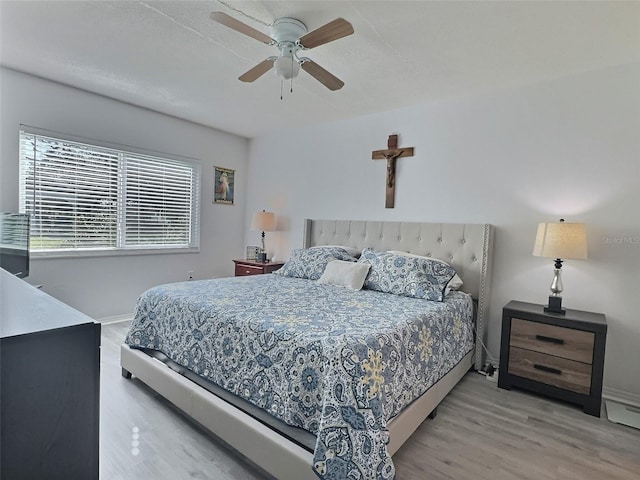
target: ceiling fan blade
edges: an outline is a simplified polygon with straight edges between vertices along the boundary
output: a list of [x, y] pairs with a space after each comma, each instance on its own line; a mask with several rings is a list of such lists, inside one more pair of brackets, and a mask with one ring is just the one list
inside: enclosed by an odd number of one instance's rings
[[305, 58], [301, 65], [302, 69], [303, 69], [330, 90], [334, 91], [338, 90], [344, 86], [344, 82], [343, 82], [332, 74], [311, 60]]
[[350, 23], [342, 18], [337, 18], [331, 22], [308, 33], [300, 38], [299, 42], [304, 48], [309, 49], [313, 48], [352, 34], [354, 33], [354, 29]]
[[242, 22], [222, 12], [212, 12], [209, 17], [214, 21], [248, 36], [268, 45], [274, 43], [273, 39], [267, 35]]
[[278, 57], [269, 57], [249, 70], [239, 77], [239, 80], [245, 82], [253, 82], [268, 71], [273, 67], [273, 62]]

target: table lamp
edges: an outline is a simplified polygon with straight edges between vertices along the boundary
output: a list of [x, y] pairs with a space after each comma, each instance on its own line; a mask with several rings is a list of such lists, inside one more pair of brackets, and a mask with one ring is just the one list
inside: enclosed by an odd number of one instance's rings
[[554, 277], [550, 287], [552, 293], [549, 297], [549, 302], [543, 311], [559, 314], [565, 314], [565, 309], [562, 308], [562, 298], [559, 294], [564, 290], [561, 278], [562, 259], [583, 259], [587, 258], [586, 226], [581, 223], [565, 223], [563, 218], [557, 223], [539, 223], [533, 251], [533, 255], [555, 259]]
[[251, 230], [257, 231], [261, 231], [262, 243], [262, 252], [258, 254], [257, 260], [261, 262], [266, 262], [267, 258], [265, 248], [265, 231], [275, 231], [276, 227], [275, 213], [264, 211], [254, 213], [252, 219], [251, 226]]

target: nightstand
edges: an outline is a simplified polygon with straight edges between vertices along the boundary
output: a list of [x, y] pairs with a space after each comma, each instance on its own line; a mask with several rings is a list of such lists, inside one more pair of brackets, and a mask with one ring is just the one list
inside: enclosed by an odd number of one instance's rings
[[604, 314], [567, 309], [565, 316], [544, 311], [543, 305], [515, 301], [511, 301], [503, 309], [499, 375], [498, 387], [508, 389], [514, 386], [583, 406], [584, 413], [600, 417], [603, 372], [607, 326]]
[[235, 276], [241, 276], [265, 274], [270, 273], [278, 269], [284, 265], [284, 262], [260, 262], [252, 260], [241, 259], [233, 260], [235, 264]]

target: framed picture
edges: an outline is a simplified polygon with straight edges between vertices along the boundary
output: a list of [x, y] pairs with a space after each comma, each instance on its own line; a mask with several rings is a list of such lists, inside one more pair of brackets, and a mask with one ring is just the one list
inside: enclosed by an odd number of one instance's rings
[[234, 204], [234, 190], [235, 170], [214, 166], [214, 193], [213, 202], [232, 205]]
[[246, 252], [246, 259], [249, 260], [256, 260], [257, 257], [261, 250], [261, 248], [257, 246], [248, 246]]

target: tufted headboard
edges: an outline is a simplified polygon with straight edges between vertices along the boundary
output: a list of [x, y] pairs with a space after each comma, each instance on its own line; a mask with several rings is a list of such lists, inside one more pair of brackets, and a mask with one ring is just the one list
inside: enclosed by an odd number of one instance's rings
[[[493, 239], [493, 226], [488, 224], [449, 224], [406, 222], [360, 221], [338, 220], [317, 220], [305, 219], [304, 247], [323, 245], [343, 245], [360, 249], [370, 247], [376, 250], [400, 250], [419, 255], [428, 256], [446, 261], [454, 267], [464, 282], [462, 290], [470, 294], [478, 303], [476, 326], [477, 334], [482, 341], [486, 342], [485, 327], [488, 316]], [[484, 357], [480, 342], [476, 342], [475, 361], [475, 369], [481, 369]]]

